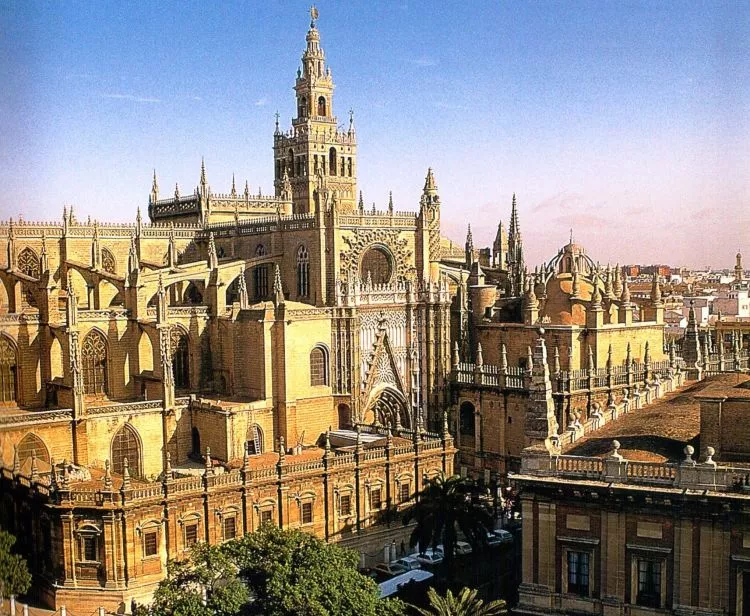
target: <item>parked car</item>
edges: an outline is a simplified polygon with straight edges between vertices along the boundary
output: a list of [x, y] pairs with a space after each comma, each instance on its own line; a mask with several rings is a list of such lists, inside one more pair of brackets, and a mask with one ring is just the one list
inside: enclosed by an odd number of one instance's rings
[[442, 563], [444, 556], [443, 552], [437, 549], [428, 548], [422, 553], [416, 554], [416, 560], [420, 562], [421, 564], [429, 566], [433, 566]]
[[387, 576], [394, 576], [399, 575], [408, 571], [405, 567], [401, 565], [397, 565], [394, 561], [390, 563], [379, 563], [374, 567], [374, 571]]
[[406, 556], [396, 560], [392, 562], [393, 565], [403, 567], [407, 571], [415, 570], [421, 568], [421, 564], [416, 557], [412, 556]]
[[495, 545], [499, 545], [508, 543], [512, 543], [514, 539], [512, 534], [505, 530], [500, 529], [487, 533], [487, 543], [492, 546]]
[[[456, 541], [454, 548], [454, 554], [457, 556], [461, 556], [471, 554], [473, 550], [470, 544], [466, 542], [462, 541]], [[436, 549], [444, 554], [445, 550], [443, 544], [439, 544]]]

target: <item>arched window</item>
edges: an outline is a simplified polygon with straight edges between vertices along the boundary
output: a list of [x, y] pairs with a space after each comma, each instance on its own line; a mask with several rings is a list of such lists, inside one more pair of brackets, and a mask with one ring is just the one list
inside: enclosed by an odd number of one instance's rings
[[171, 331], [171, 343], [173, 374], [175, 387], [178, 389], [185, 389], [190, 387], [189, 352], [189, 342], [187, 334], [178, 327], [173, 327]]
[[474, 414], [475, 412], [474, 405], [470, 402], [466, 401], [461, 404], [461, 408], [459, 410], [460, 423], [459, 428], [461, 435], [474, 436], [475, 428]]
[[15, 403], [17, 399], [17, 370], [16, 349], [9, 339], [4, 336], [0, 336], [0, 403]]
[[348, 176], [351, 177], [352, 177], [352, 159], [350, 156], [348, 159]]
[[368, 249], [364, 254], [361, 262], [360, 275], [361, 279], [365, 281], [370, 278], [374, 284], [382, 284], [390, 282], [393, 271], [391, 259], [390, 255], [385, 249], [378, 246], [375, 246]]
[[[19, 271], [31, 277], [36, 279], [40, 278], [40, 262], [38, 256], [31, 248], [27, 247], [20, 252], [17, 262]], [[27, 305], [36, 308], [37, 304], [34, 294], [34, 287], [27, 281], [22, 282], [22, 288], [24, 295], [24, 299]]]
[[127, 459], [130, 477], [140, 477], [141, 473], [140, 460], [141, 460], [139, 439], [134, 428], [128, 424], [124, 424], [117, 432], [112, 440], [111, 451], [112, 472], [122, 475], [124, 470], [125, 465], [124, 460]]
[[195, 456], [201, 456], [201, 439], [199, 430], [197, 427], [193, 427], [191, 431], [191, 436], [192, 454]]
[[297, 255], [297, 293], [299, 297], [308, 297], [310, 292], [309, 286], [309, 254], [307, 248], [303, 245], [299, 247]]
[[310, 381], [312, 386], [328, 385], [328, 353], [326, 348], [321, 345], [318, 345], [311, 350], [310, 357]]
[[333, 176], [337, 175], [337, 153], [335, 148], [331, 147], [329, 151], [329, 173]]
[[17, 261], [19, 271], [31, 277], [36, 278], [40, 278], [40, 262], [38, 257], [34, 251], [28, 247], [22, 250], [19, 254]]
[[[256, 299], [263, 299], [268, 296], [269, 290], [269, 279], [268, 264], [263, 264], [255, 267], [253, 271], [254, 295]], [[256, 248], [255, 255], [257, 257], [267, 256], [267, 250], [263, 244], [259, 244]]]
[[268, 270], [268, 265], [264, 264], [255, 267], [253, 271], [254, 285], [254, 294], [256, 299], [263, 299], [267, 297], [269, 293]]
[[93, 330], [85, 336], [81, 349], [81, 358], [84, 387], [85, 394], [107, 394], [107, 347], [105, 338], [99, 331]]
[[324, 96], [320, 96], [318, 99], [317, 114], [319, 116], [325, 116], [327, 115], [326, 106], [326, 100]]
[[106, 248], [102, 248], [101, 252], [102, 262], [102, 266], [103, 270], [109, 273], [114, 274], [116, 273], [116, 262], [113, 254], [110, 250]]
[[248, 427], [246, 443], [246, 449], [249, 455], [255, 455], [263, 453], [263, 434], [261, 429], [257, 424], [253, 424]]
[[306, 97], [301, 97], [299, 101], [298, 113], [298, 117], [301, 118], [305, 118], [307, 115], [307, 101]]
[[48, 464], [50, 463], [50, 455], [48, 449], [40, 437], [32, 433], [29, 433], [20, 441], [17, 447], [17, 452], [19, 460], [22, 466], [28, 458], [32, 457], [32, 453], [36, 455], [37, 459], [42, 460]]
[[287, 171], [288, 175], [291, 177], [295, 176], [294, 175], [294, 154], [292, 149], [290, 148], [288, 152]]

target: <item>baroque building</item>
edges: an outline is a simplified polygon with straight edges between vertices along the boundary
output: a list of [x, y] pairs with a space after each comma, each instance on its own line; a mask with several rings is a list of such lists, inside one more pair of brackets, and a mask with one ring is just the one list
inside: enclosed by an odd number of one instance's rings
[[295, 84], [296, 115], [287, 131], [277, 124], [274, 136], [274, 195], [251, 194], [249, 189], [213, 192], [204, 163], [194, 192], [162, 195], [155, 172], [148, 202], [148, 222], [138, 212], [134, 223], [119, 224], [77, 221], [71, 206], [57, 222], [10, 221], [0, 227], [0, 249], [7, 259], [0, 276], [0, 446], [2, 526], [15, 532], [36, 576], [35, 590], [47, 604], [126, 611], [132, 599], [146, 600], [165, 573], [167, 558], [181, 558], [196, 540], [220, 542], [269, 522], [303, 529], [379, 556], [401, 531], [376, 522], [383, 509], [406, 506], [431, 476], [453, 470], [453, 444], [446, 415], [450, 351], [451, 289], [441, 270], [441, 251], [449, 242], [440, 236], [440, 200], [434, 174], [428, 170], [417, 211], [367, 209], [356, 198], [357, 151], [353, 116], [345, 133], [339, 130], [333, 106], [334, 83], [313, 17]]

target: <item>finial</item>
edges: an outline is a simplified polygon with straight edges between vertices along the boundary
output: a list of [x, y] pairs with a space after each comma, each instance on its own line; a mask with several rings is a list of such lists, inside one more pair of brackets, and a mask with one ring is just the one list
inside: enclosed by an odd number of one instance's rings
[[171, 478], [172, 473], [171, 458], [171, 453], [167, 450], [165, 457], [165, 478]]
[[685, 459], [682, 464], [695, 465], [695, 461], [691, 458], [694, 453], [694, 447], [688, 444], [684, 447], [683, 451], [685, 455]]
[[610, 455], [610, 459], [617, 460], [622, 460], [623, 456], [619, 452], [621, 445], [618, 440], [612, 440], [612, 452]]
[[175, 183], [175, 186], [174, 197], [176, 201], [180, 199], [180, 195], [178, 183]]
[[123, 471], [122, 476], [123, 474], [122, 490], [129, 490], [131, 486], [130, 481], [129, 462], [126, 456], [123, 460]]
[[389, 191], [389, 202], [388, 207], [389, 213], [391, 213], [392, 214], [394, 210], [394, 207], [392, 195], [392, 191]]
[[32, 448], [31, 459], [31, 477], [30, 477], [32, 481], [36, 481], [39, 479], [39, 475], [36, 450]]
[[232, 197], [236, 197], [237, 196], [235, 182], [235, 175], [233, 172], [232, 176], [231, 195]]
[[201, 161], [201, 165], [200, 182], [201, 186], [205, 186], [207, 182], [206, 177], [206, 172], [204, 159], [202, 156]]
[[310, 9], [311, 22], [310, 27], [315, 29], [316, 23], [317, 18], [318, 20], [319, 14], [318, 10], [315, 5], [312, 5]]
[[330, 437], [331, 427], [329, 426], [325, 434], [325, 456], [329, 456], [331, 452], [331, 444]]
[[364, 207], [363, 194], [361, 190], [360, 189], [359, 196], [358, 209], [360, 213], [364, 213]]
[[573, 230], [574, 229], [570, 228], [570, 239], [569, 244], [572, 245], [573, 243]]
[[111, 468], [110, 461], [108, 458], [105, 462], [104, 491], [111, 492], [113, 488], [113, 483], [111, 473]]
[[477, 342], [476, 355], [476, 366], [483, 366], [483, 355], [481, 342]]
[[213, 463], [211, 457], [210, 447], [208, 446], [206, 447], [205, 462], [205, 470], [206, 474], [213, 474]]

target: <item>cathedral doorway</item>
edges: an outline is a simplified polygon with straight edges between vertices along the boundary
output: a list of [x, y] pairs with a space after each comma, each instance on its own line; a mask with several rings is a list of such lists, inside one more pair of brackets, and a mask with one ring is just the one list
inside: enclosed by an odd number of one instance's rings
[[406, 399], [402, 393], [396, 389], [391, 387], [384, 387], [372, 395], [366, 416], [367, 418], [382, 425], [389, 425], [394, 428], [398, 426], [403, 428], [410, 429], [412, 425], [411, 417]]

